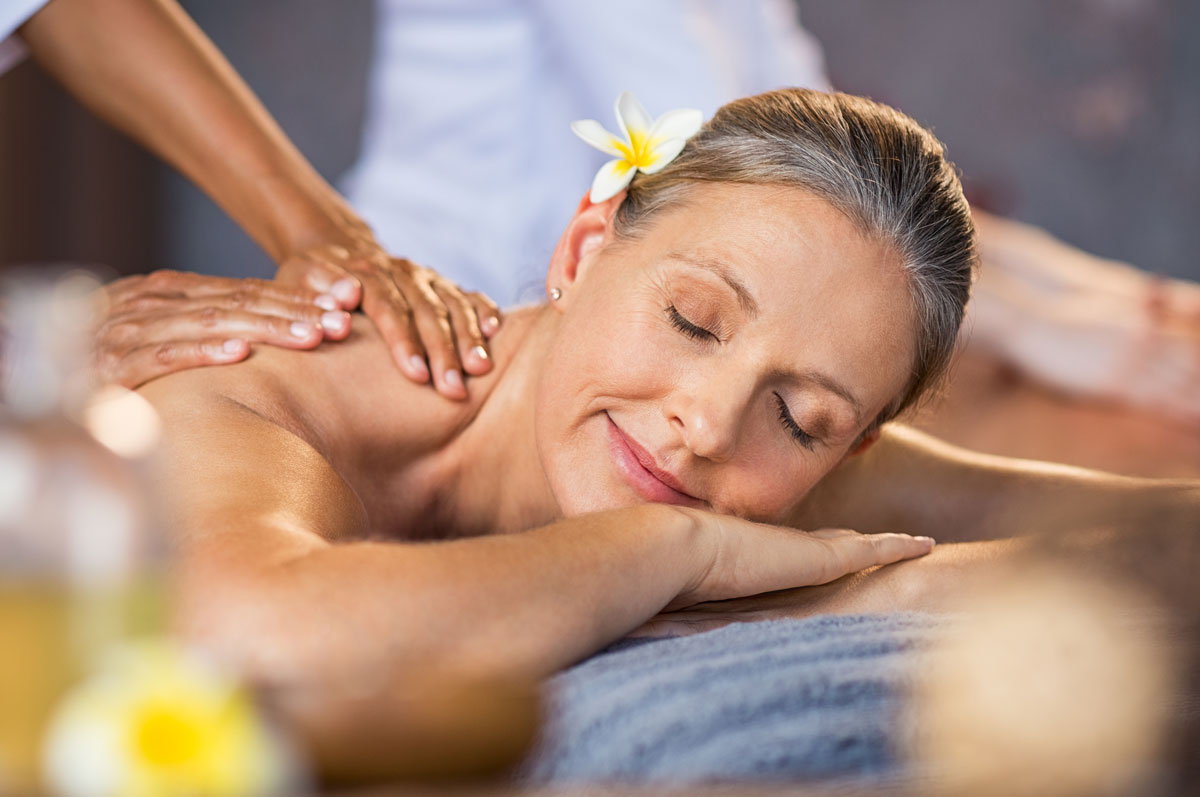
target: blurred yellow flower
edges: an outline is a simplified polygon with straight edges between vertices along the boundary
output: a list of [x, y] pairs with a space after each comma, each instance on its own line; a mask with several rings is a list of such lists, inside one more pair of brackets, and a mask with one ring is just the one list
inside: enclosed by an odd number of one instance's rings
[[656, 120], [652, 120], [646, 110], [631, 92], [621, 92], [616, 102], [615, 112], [623, 137], [609, 132], [598, 122], [590, 119], [573, 122], [570, 129], [581, 139], [600, 150], [617, 157], [603, 164], [594, 179], [589, 196], [593, 203], [601, 202], [617, 194], [627, 186], [637, 171], [652, 174], [661, 170], [681, 152], [687, 140], [698, 131], [703, 121], [702, 111], [692, 109], [678, 109], [666, 112]]
[[50, 723], [44, 757], [45, 781], [52, 791], [69, 797], [166, 795], [211, 796], [281, 793], [295, 771], [294, 761], [286, 747], [259, 716], [248, 692], [165, 641], [144, 641], [124, 645], [107, 654], [95, 673], [68, 693]]

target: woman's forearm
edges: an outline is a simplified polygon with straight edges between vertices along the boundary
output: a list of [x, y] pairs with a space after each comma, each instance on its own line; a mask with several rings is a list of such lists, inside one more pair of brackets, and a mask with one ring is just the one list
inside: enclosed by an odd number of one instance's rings
[[640, 637], [683, 636], [715, 629], [736, 622], [757, 622], [786, 619], [799, 619], [827, 614], [858, 614], [904, 612], [951, 612], [960, 610], [978, 586], [1025, 558], [1034, 547], [1029, 539], [988, 541], [940, 545], [929, 556], [850, 574], [829, 584], [785, 590], [731, 600], [702, 603], [682, 611], [660, 613], [631, 634]]
[[181, 620], [184, 631], [270, 680], [305, 680], [412, 662], [427, 667], [450, 667], [495, 676], [542, 677], [606, 645], [654, 615], [687, 588], [703, 569], [706, 555], [699, 527], [692, 517], [666, 506], [649, 505], [578, 517], [519, 534], [422, 544], [362, 543], [322, 546], [278, 564], [237, 571], [229, 556], [186, 555], [181, 582]]
[[236, 220], [278, 262], [294, 251], [318, 244], [347, 242], [367, 233], [365, 226], [304, 158], [217, 49], [173, 0], [53, 0], [19, 30], [37, 61], [92, 111], [148, 148], [189, 177]]
[[814, 488], [794, 520], [798, 526], [843, 525], [865, 531], [896, 531], [933, 536], [941, 542], [997, 539], [1022, 535], [1082, 531], [1101, 527], [1120, 533], [1152, 527], [1200, 530], [1200, 482], [1138, 479], [1067, 466], [978, 454], [952, 446], [908, 427], [890, 427], [871, 450], [846, 462]]

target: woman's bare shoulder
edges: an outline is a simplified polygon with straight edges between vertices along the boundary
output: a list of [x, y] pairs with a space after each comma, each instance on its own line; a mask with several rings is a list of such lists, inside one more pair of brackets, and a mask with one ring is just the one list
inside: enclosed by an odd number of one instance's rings
[[237, 364], [195, 369], [169, 375], [143, 386], [141, 393], [168, 415], [167, 424], [190, 424], [216, 406], [239, 407], [296, 435], [332, 460], [346, 449], [357, 451], [379, 445], [410, 450], [444, 442], [475, 410], [479, 401], [453, 402], [440, 397], [430, 386], [413, 383], [399, 372], [373, 325], [356, 314], [347, 340], [326, 343], [311, 352], [256, 345], [248, 359]]
[[325, 539], [362, 535], [387, 522], [407, 467], [445, 446], [470, 419], [478, 401], [450, 402], [426, 385], [415, 385], [398, 372], [372, 325], [357, 316], [351, 336], [346, 341], [324, 344], [313, 352], [262, 347], [243, 363], [178, 372], [154, 381], [139, 390], [159, 411], [164, 427], [163, 464], [172, 494], [185, 496], [191, 523], [201, 514], [209, 521], [215, 508], [241, 511], [265, 497], [277, 512], [316, 511], [316, 516], [292, 519], [318, 528]]

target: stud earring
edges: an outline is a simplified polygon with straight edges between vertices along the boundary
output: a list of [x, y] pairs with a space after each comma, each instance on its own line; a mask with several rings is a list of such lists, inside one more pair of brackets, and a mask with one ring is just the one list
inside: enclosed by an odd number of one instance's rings
[[558, 287], [554, 287], [550, 289], [549, 296], [552, 301], [558, 301], [562, 296], [562, 292]]

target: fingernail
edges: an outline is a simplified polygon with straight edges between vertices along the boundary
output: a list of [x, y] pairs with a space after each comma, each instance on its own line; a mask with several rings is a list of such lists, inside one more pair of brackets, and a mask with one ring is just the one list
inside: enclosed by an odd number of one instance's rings
[[227, 339], [222, 345], [222, 351], [226, 354], [232, 355], [240, 353], [244, 345], [244, 341], [237, 339]]
[[478, 359], [486, 361], [489, 360], [489, 355], [486, 349], [482, 345], [477, 345], [470, 348], [470, 353], [474, 355]]
[[428, 379], [429, 373], [424, 358], [418, 355], [414, 355], [410, 357], [409, 361], [413, 370], [418, 374], [422, 380]]
[[353, 300], [355, 295], [356, 287], [355, 283], [351, 280], [347, 279], [343, 279], [336, 282], [331, 286], [330, 291], [340, 302], [349, 302]]
[[293, 337], [302, 339], [307, 338], [313, 333], [313, 326], [303, 322], [293, 322], [290, 326], [290, 331]]
[[451, 369], [445, 372], [444, 379], [445, 384], [450, 387], [462, 387], [462, 378], [459, 371]]
[[485, 334], [490, 335], [494, 333], [498, 328], [500, 322], [498, 318], [494, 316], [490, 316], [481, 321], [481, 329]]
[[327, 294], [318, 295], [314, 300], [314, 304], [324, 310], [329, 311], [334, 311], [340, 309], [340, 305], [338, 301], [333, 295]]
[[935, 544], [935, 540], [931, 537], [925, 536], [918, 536], [914, 538], [919, 541], [926, 542], [932, 545]]
[[342, 311], [330, 312], [323, 313], [320, 320], [321, 325], [326, 331], [333, 332], [338, 332], [342, 331], [349, 320], [349, 315]]

